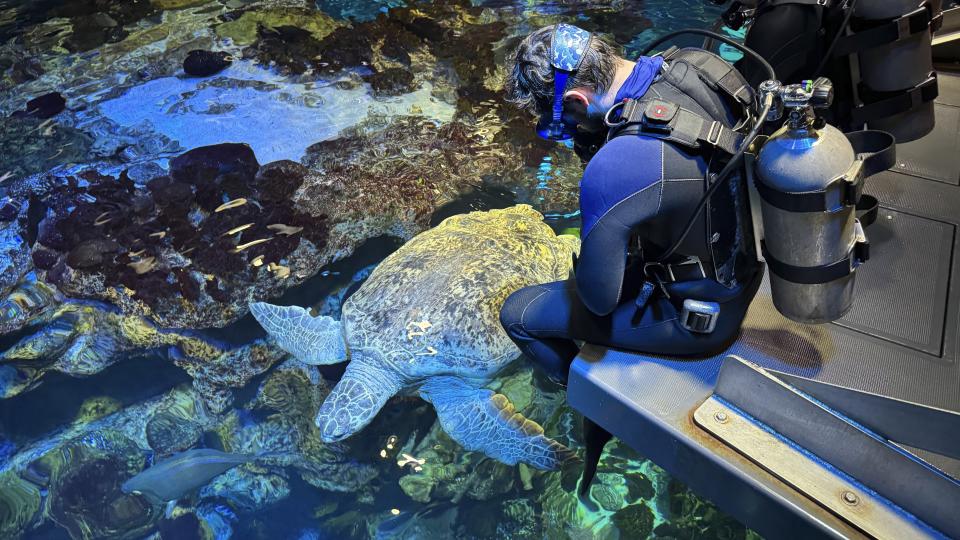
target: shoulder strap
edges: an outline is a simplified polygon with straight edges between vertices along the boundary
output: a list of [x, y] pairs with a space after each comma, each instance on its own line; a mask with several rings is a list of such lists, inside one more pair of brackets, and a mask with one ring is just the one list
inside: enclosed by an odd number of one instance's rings
[[701, 78], [712, 90], [719, 91], [746, 109], [752, 108], [754, 101], [754, 91], [739, 71], [730, 64], [717, 55], [709, 51], [692, 48], [668, 50], [663, 57], [667, 61], [684, 61], [696, 69]]

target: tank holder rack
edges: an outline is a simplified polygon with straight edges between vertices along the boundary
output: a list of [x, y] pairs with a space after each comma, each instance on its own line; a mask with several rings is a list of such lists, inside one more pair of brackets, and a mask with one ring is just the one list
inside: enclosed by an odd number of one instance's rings
[[844, 56], [852, 54], [868, 49], [904, 40], [916, 34], [926, 31], [934, 32], [939, 29], [943, 19], [942, 12], [933, 17], [930, 5], [926, 4], [911, 12], [900, 17], [885, 22], [877, 26], [839, 38], [833, 56]]

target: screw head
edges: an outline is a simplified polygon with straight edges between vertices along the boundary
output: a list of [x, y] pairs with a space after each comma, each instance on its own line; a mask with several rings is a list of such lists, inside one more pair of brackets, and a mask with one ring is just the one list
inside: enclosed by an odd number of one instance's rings
[[850, 491], [843, 491], [842, 496], [843, 502], [849, 505], [853, 506], [859, 503], [859, 497], [854, 493]]
[[715, 420], [720, 423], [724, 423], [728, 421], [728, 415], [723, 411], [717, 411], [714, 416]]

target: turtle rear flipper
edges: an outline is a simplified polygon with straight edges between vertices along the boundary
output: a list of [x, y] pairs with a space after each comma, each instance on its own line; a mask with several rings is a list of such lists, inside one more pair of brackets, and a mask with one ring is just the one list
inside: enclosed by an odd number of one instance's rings
[[566, 461], [575, 457], [571, 450], [544, 435], [542, 427], [518, 413], [506, 397], [486, 389], [472, 387], [460, 379], [452, 377], [434, 377], [424, 382], [419, 391], [423, 398], [433, 404], [444, 431], [452, 438], [468, 450], [479, 451], [510, 466], [521, 462], [542, 470], [554, 470]]
[[347, 351], [340, 322], [330, 317], [323, 316], [315, 317], [311, 316], [308, 310], [298, 306], [278, 306], [262, 302], [250, 303], [250, 310], [254, 317], [269, 334], [279, 347], [291, 354], [302, 362], [313, 365], [327, 365], [347, 361]]

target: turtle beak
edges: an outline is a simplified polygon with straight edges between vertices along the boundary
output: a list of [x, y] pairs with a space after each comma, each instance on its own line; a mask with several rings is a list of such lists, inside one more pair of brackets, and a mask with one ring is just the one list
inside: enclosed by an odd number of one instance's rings
[[325, 443], [332, 443], [341, 441], [349, 436], [352, 432], [348, 429], [334, 421], [329, 419], [325, 421], [321, 420], [318, 416], [316, 423], [318, 428], [320, 428], [320, 438]]

